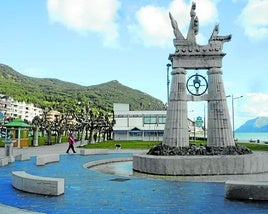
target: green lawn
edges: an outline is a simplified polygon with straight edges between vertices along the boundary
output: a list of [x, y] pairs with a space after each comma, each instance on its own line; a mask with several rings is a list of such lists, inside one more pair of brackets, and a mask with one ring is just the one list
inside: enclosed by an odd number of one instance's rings
[[253, 143], [255, 144], [251, 143], [237, 143], [240, 144], [248, 148], [253, 151], [268, 151], [268, 143], [267, 145], [265, 144], [259, 144]]
[[[156, 145], [157, 145], [162, 142], [156, 141], [157, 142], [139, 141], [105, 141], [107, 142], [102, 142], [93, 144], [89, 144], [82, 147], [83, 148], [100, 148], [115, 149], [115, 144], [120, 144], [123, 150], [124, 149], [149, 149]], [[263, 144], [242, 143], [240, 143], [238, 142], [238, 144], [243, 145], [252, 150], [253, 151], [268, 151], [268, 143], [267, 145]], [[194, 142], [192, 141], [189, 143], [194, 144], [195, 144], [198, 146], [201, 144], [206, 144], [206, 141], [198, 141]]]
[[98, 143], [90, 144], [87, 145], [81, 147], [83, 148], [98, 148], [115, 149], [115, 144], [120, 144], [122, 149], [149, 149], [153, 147], [153, 146], [158, 144], [161, 143], [157, 141], [157, 142], [138, 141], [137, 141], [107, 141]]
[[[106, 141], [104, 142], [89, 144], [82, 147], [83, 148], [98, 148], [115, 149], [115, 144], [120, 144], [122, 149], [149, 149], [156, 145], [157, 145], [162, 142], [157, 141], [151, 142], [153, 141]], [[264, 144], [248, 143], [241, 143], [237, 143], [245, 146], [253, 151], [268, 151], [268, 145]], [[202, 144], [206, 145], [206, 141], [195, 141], [197, 142], [190, 141], [191, 144], [195, 144], [198, 145]], [[44, 137], [40, 137], [39, 140], [39, 145], [44, 145], [46, 140], [46, 138]], [[4, 138], [0, 138], [0, 147], [4, 147]], [[63, 137], [63, 142], [67, 142], [67, 137]], [[54, 141], [54, 139], [52, 136], [52, 140]], [[31, 141], [31, 137], [29, 141], [30, 143]]]

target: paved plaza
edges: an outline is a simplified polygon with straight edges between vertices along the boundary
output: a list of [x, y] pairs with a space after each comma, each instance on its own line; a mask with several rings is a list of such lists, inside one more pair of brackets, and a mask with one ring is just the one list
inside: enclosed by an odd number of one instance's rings
[[[14, 148], [14, 155], [24, 153], [31, 155], [31, 159], [26, 161], [16, 161], [8, 165], [0, 168], [1, 173], [0, 182], [0, 213], [89, 213], [267, 213], [268, 206], [267, 202], [233, 201], [225, 199], [224, 194], [224, 182], [200, 182], [178, 181], [165, 180], [152, 178], [143, 178], [131, 175], [108, 174], [103, 172], [90, 170], [83, 167], [83, 164], [93, 161], [106, 159], [131, 157], [135, 153], [144, 153], [144, 150], [109, 150], [109, 154], [80, 156], [79, 152], [80, 148], [76, 148], [77, 154], [66, 154], [67, 144], [59, 144], [55, 145], [25, 148], [21, 149]], [[51, 197], [40, 195], [27, 193], [16, 190], [11, 185], [11, 171], [23, 170], [34, 175], [54, 177], [61, 177], [65, 179], [65, 191], [64, 195]], [[50, 163], [44, 166], [36, 166], [35, 161], [37, 155], [42, 155], [44, 154], [60, 154], [60, 161], [55, 163]], [[4, 148], [0, 148], [0, 156], [3, 157], [4, 153]]]
[[[66, 155], [66, 156], [71, 155], [75, 155], [70, 152], [69, 154], [65, 154], [68, 147], [68, 143], [63, 143], [61, 144], [57, 144], [49, 146], [30, 147], [18, 148], [13, 148], [13, 153], [14, 157], [17, 155], [21, 154], [25, 154], [30, 156], [31, 157], [35, 157], [39, 155], [53, 154]], [[41, 213], [17, 208], [15, 207], [9, 206], [2, 204], [1, 205], [2, 201], [0, 201], [0, 213], [3, 214], [7, 214], [14, 213], [18, 214], [31, 213]], [[144, 150], [110, 150], [109, 153], [144, 153]], [[5, 148], [0, 147], [0, 158], [6, 157], [5, 156]], [[78, 155], [79, 155], [80, 151], [80, 149], [76, 147], [75, 149]], [[76, 144], [79, 145], [79, 143]], [[27, 169], [24, 170], [27, 171]], [[1, 172], [1, 167], [0, 170]], [[51, 177], [53, 176], [52, 174]], [[11, 180], [11, 175], [10, 178]]]

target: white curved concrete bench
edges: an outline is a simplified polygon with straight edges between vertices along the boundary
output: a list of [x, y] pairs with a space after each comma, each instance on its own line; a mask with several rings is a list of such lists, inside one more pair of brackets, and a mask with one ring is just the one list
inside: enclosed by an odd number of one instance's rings
[[30, 160], [30, 156], [27, 154], [19, 154], [15, 156], [15, 160], [21, 161]]
[[8, 162], [8, 157], [3, 157], [5, 158], [0, 158], [0, 166], [4, 166], [8, 165], [9, 161]]
[[123, 162], [129, 161], [133, 161], [133, 157], [121, 157], [119, 158], [115, 158], [107, 159], [92, 161], [84, 164], [83, 167], [86, 168], [90, 168], [95, 167], [101, 165], [112, 163]]
[[268, 200], [268, 182], [254, 181], [256, 182], [238, 181], [226, 181], [225, 184], [225, 197], [229, 199], [246, 200]]
[[12, 186], [15, 188], [26, 192], [39, 194], [46, 195], [60, 195], [64, 193], [64, 179], [62, 178], [57, 178], [45, 177], [37, 176], [29, 174], [24, 171], [13, 171], [12, 174]]
[[82, 156], [89, 155], [104, 154], [108, 154], [108, 149], [80, 149], [80, 155], [84, 155]]
[[43, 165], [44, 165], [48, 163], [55, 162], [59, 162], [60, 159], [60, 155], [58, 154], [48, 154], [46, 155], [41, 155], [36, 157], [36, 165], [40, 166]]

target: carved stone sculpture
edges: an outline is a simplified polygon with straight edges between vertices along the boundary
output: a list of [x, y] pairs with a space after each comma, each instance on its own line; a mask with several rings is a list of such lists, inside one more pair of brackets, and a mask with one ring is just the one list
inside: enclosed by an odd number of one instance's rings
[[[199, 25], [198, 18], [195, 11], [196, 5], [193, 1], [190, 13], [191, 18], [187, 36], [186, 39], [179, 29], [177, 22], [170, 12], [169, 15], [175, 38], [173, 41], [175, 48], [175, 54], [170, 54], [169, 58], [172, 63], [172, 81], [169, 102], [167, 112], [167, 118], [163, 140], [163, 144], [171, 146], [182, 147], [188, 147], [189, 143], [187, 115], [187, 101], [208, 101], [208, 140], [207, 142], [208, 146], [217, 146], [222, 147], [235, 145], [232, 133], [232, 130], [226, 99], [222, 78], [222, 73], [221, 69], [222, 65], [222, 58], [226, 55], [222, 51], [224, 42], [230, 41], [232, 35], [224, 36], [218, 36], [219, 30], [219, 25], [215, 26], [207, 45], [198, 45], [196, 41], [196, 36], [198, 33]], [[198, 71], [200, 69], [208, 69], [207, 76], [208, 90], [199, 95], [199, 87], [203, 85], [199, 83], [195, 85], [195, 93], [187, 93], [188, 88], [185, 87], [187, 83], [186, 78], [187, 69], [194, 69]], [[198, 80], [204, 78], [203, 76], [197, 73], [195, 76]]]

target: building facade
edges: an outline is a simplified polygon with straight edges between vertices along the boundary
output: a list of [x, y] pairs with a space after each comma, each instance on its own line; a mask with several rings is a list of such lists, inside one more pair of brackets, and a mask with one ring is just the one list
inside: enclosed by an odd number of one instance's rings
[[164, 130], [166, 119], [166, 111], [129, 111], [129, 104], [123, 104], [115, 103], [113, 107], [115, 120], [116, 122], [113, 128], [114, 132], [114, 140], [125, 140], [130, 141], [134, 140], [149, 141], [161, 141], [163, 137]]
[[[166, 111], [130, 111], [129, 104], [114, 103], [113, 107], [114, 113], [114, 118], [116, 122], [113, 128], [113, 135], [114, 135], [113, 139], [117, 141], [132, 141], [136, 140], [145, 141], [162, 141], [166, 122]], [[196, 121], [188, 119], [188, 123], [189, 139], [195, 140], [196, 138], [205, 137], [204, 126], [198, 124], [198, 117]]]
[[28, 103], [15, 101], [13, 98], [3, 95], [1, 95], [0, 104], [0, 111], [2, 114], [4, 118], [19, 118], [23, 120], [26, 120], [31, 122], [35, 116], [38, 116], [43, 114], [43, 110], [40, 108], [35, 107], [33, 103], [29, 104]]

